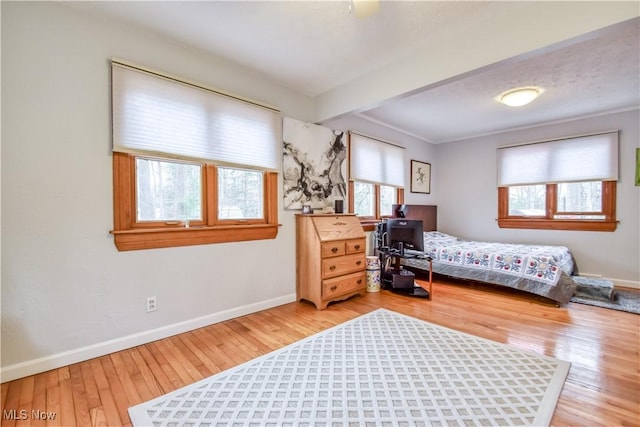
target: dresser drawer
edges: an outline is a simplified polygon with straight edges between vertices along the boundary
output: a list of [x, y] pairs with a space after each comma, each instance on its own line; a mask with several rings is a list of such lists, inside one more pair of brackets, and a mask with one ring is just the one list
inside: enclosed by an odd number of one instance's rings
[[345, 255], [346, 252], [345, 247], [345, 241], [335, 241], [333, 242], [325, 242], [321, 244], [321, 257], [324, 258]]
[[322, 278], [324, 279], [358, 271], [365, 269], [365, 256], [364, 252], [359, 254], [347, 255], [340, 257], [322, 259]]
[[365, 250], [366, 243], [366, 239], [359, 239], [355, 240], [350, 240], [345, 242], [346, 246], [346, 253], [348, 254], [364, 252]]
[[366, 274], [363, 272], [359, 272], [336, 278], [323, 281], [322, 298], [328, 299], [327, 298], [349, 292], [352, 292], [361, 289], [366, 286]]

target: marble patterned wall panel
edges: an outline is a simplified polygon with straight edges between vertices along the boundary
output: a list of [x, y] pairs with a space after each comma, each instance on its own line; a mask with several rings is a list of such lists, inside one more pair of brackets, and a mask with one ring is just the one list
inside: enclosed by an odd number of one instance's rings
[[303, 205], [309, 205], [314, 209], [321, 209], [328, 206], [333, 206], [336, 199], [344, 199], [346, 208], [347, 186], [346, 174], [347, 156], [347, 133], [285, 117], [283, 124], [283, 159], [284, 203], [285, 209], [301, 209]]

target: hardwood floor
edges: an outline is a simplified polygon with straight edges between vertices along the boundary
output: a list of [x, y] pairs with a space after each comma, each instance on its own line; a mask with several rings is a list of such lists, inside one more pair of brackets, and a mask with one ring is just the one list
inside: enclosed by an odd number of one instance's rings
[[[380, 307], [406, 314], [440, 325], [524, 349], [570, 361], [572, 365], [552, 420], [554, 426], [640, 426], [640, 315], [575, 304], [559, 307], [532, 296], [483, 285], [462, 285], [437, 279], [433, 284], [434, 298], [430, 301], [401, 296], [384, 291], [330, 305], [326, 310], [318, 311], [308, 303], [292, 303], [91, 360], [2, 384], [2, 426], [46, 425], [73, 426], [103, 425], [108, 426], [131, 425], [127, 411], [128, 407], [161, 395], [276, 349]], [[42, 420], [32, 418], [39, 411]]]

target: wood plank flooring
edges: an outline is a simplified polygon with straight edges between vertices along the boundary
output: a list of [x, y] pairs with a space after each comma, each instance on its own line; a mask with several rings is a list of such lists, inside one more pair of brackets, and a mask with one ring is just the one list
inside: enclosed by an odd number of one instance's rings
[[440, 325], [524, 349], [570, 361], [572, 365], [552, 420], [554, 426], [640, 426], [640, 315], [575, 304], [559, 307], [533, 296], [483, 285], [473, 285], [437, 280], [433, 284], [434, 296], [431, 301], [401, 296], [384, 291], [330, 305], [326, 310], [318, 311], [309, 303], [292, 303], [80, 363], [2, 384], [2, 426], [130, 426], [127, 408], [199, 380], [380, 307], [406, 314]]

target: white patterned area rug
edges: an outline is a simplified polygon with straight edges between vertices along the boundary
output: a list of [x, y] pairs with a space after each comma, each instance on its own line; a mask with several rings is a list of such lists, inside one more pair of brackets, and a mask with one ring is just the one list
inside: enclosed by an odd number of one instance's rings
[[570, 366], [568, 362], [529, 352], [439, 326], [385, 309], [377, 310], [145, 403], [129, 408], [129, 413], [134, 426], [460, 426], [537, 426], [549, 424]]

